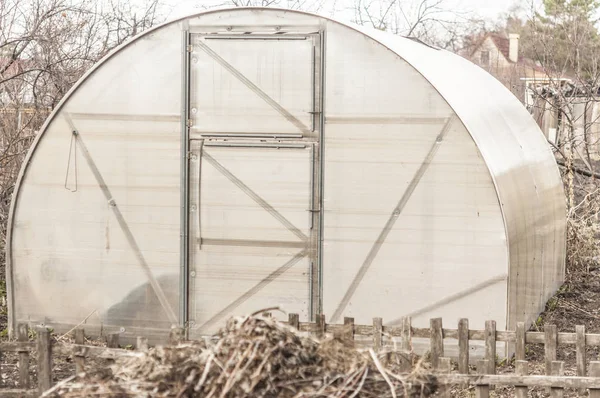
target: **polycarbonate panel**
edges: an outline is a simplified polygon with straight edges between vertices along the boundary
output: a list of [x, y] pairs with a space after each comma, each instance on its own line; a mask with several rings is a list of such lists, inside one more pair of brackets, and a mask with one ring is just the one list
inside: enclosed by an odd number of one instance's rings
[[193, 35], [191, 103], [194, 132], [223, 133], [307, 133], [314, 130], [313, 120], [314, 76], [314, 40], [316, 36], [296, 35], [292, 36], [264, 35], [237, 34], [227, 35]]
[[434, 49], [413, 41], [372, 31], [367, 33], [399, 54], [426, 78], [449, 103], [463, 122], [479, 149], [493, 178], [502, 208], [508, 242], [510, 269], [508, 327], [513, 330], [519, 320], [530, 324], [544, 308], [546, 302], [564, 281], [566, 240], [566, 212], [563, 186], [553, 153], [541, 131], [529, 113], [512, 93], [485, 71], [468, 61], [448, 52]]
[[[389, 324], [403, 316], [412, 316], [414, 325], [427, 326], [431, 317], [443, 316], [449, 323], [460, 317], [468, 317], [473, 327], [483, 327], [486, 319], [497, 319], [499, 329], [505, 327], [507, 301], [504, 294], [507, 284], [508, 260], [502, 215], [491, 177], [472, 139], [458, 118], [431, 85], [411, 67], [392, 53], [382, 49], [377, 52], [378, 43], [358, 39], [359, 33], [342, 33], [340, 27], [328, 27], [327, 79], [324, 171], [325, 175], [323, 302], [324, 312], [339, 322], [343, 316], [353, 316], [358, 323], [369, 324], [376, 315]], [[360, 85], [345, 86], [348, 80], [356, 80], [363, 75]], [[346, 304], [343, 297], [349, 293], [351, 297]]]
[[[113, 56], [91, 75], [66, 101], [45, 130], [35, 149], [20, 187], [19, 200], [15, 209], [12, 240], [13, 309], [15, 322], [44, 323], [62, 333], [82, 322], [90, 335], [110, 331], [124, 330], [123, 336], [165, 337], [173, 324], [179, 323], [179, 280], [180, 110], [181, 48], [178, 25], [172, 25], [136, 41], [135, 45]], [[79, 135], [73, 140], [72, 130]]]
[[[300, 314], [303, 320], [308, 319], [310, 282], [308, 242], [311, 233], [310, 216], [312, 160], [312, 147], [307, 144], [295, 149], [231, 147], [208, 146], [208, 142], [192, 141], [191, 200], [191, 245], [190, 268], [193, 276], [190, 280], [190, 318], [193, 335], [204, 334], [216, 331], [229, 316], [249, 313], [278, 305], [283, 310]], [[273, 316], [280, 317], [281, 312], [274, 312]]]

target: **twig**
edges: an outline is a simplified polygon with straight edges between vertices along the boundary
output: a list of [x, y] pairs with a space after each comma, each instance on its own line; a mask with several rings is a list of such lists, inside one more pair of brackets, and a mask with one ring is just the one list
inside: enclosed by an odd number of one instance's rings
[[378, 359], [372, 348], [369, 348], [369, 353], [375, 364], [382, 376], [389, 386], [393, 398], [397, 398], [394, 385], [391, 382], [385, 371], [385, 370]]
[[57, 338], [57, 342], [62, 340], [65, 336], [69, 335], [69, 334], [80, 326], [88, 320], [90, 316], [94, 314], [94, 313], [98, 310], [94, 309], [82, 321], [67, 332]]

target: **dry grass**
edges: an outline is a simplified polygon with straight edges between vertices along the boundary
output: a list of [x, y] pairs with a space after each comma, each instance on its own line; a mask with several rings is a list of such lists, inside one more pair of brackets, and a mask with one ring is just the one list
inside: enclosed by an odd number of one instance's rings
[[217, 334], [216, 340], [209, 342], [187, 342], [174, 346], [158, 347], [140, 357], [124, 358], [108, 369], [94, 370], [62, 383], [46, 393], [46, 397], [88, 397], [92, 396], [115, 397], [133, 396], [156, 397], [336, 397], [428, 397], [436, 391], [436, 379], [425, 375], [426, 368], [418, 362], [411, 374], [401, 374], [401, 362], [388, 353], [379, 356], [370, 351], [359, 351], [350, 344], [335, 337], [320, 341], [314, 338], [301, 336], [297, 331], [270, 318], [250, 316], [230, 319], [223, 330]]

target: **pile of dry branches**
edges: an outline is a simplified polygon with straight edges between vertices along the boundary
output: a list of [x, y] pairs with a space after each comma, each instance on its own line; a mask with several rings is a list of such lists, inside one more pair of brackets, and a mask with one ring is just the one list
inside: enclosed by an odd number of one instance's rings
[[97, 371], [79, 375], [70, 381], [61, 383], [43, 395], [52, 397], [125, 396], [164, 397], [317, 397], [428, 397], [436, 391], [436, 380], [417, 369], [410, 374], [400, 374], [396, 361], [388, 355], [386, 359], [379, 357], [372, 351], [362, 352], [336, 337], [319, 341], [313, 338], [300, 336], [297, 331], [270, 318], [251, 316], [232, 318], [212, 342], [185, 342], [175, 346], [158, 347], [141, 356], [119, 360], [109, 371]]

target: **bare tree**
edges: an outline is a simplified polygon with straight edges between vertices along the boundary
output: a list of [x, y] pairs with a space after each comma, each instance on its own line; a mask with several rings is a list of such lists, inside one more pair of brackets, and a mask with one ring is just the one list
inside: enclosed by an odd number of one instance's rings
[[597, 2], [590, 0], [546, 0], [542, 11], [536, 11], [532, 5], [527, 20], [518, 23], [516, 27], [521, 29], [521, 41], [524, 54], [535, 61], [544, 70], [544, 75], [530, 82], [528, 90], [532, 102], [531, 111], [546, 135], [556, 154], [557, 160], [562, 169], [567, 197], [568, 227], [567, 233], [568, 245], [567, 249], [568, 271], [586, 270], [600, 260], [600, 224], [598, 219], [600, 210], [600, 186], [597, 181], [600, 176], [596, 171], [600, 162], [600, 38], [594, 16], [600, 9]]
[[474, 18], [470, 12], [450, 10], [448, 0], [356, 0], [353, 6], [354, 22], [363, 25], [371, 26], [376, 29], [387, 31], [399, 35], [417, 38], [427, 43], [443, 48], [456, 50], [462, 39], [472, 27], [481, 22]]

